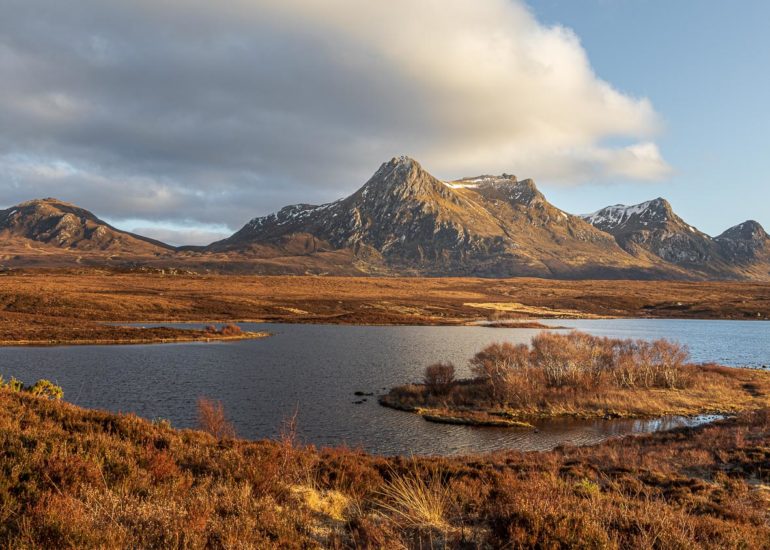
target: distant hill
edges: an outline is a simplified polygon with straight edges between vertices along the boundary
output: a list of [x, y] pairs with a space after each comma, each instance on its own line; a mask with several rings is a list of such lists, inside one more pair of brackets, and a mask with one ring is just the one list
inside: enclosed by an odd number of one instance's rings
[[74, 205], [51, 198], [27, 201], [11, 208], [0, 211], [0, 238], [22, 238], [50, 245], [54, 247], [75, 249], [83, 251], [99, 251], [135, 254], [162, 253], [174, 250], [174, 247], [161, 242], [117, 229], [98, 218], [90, 212]]

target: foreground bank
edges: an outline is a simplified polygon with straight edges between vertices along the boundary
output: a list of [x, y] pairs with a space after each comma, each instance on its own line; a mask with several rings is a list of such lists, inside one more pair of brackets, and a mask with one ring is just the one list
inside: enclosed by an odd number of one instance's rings
[[[342, 449], [320, 450], [299, 446], [288, 423], [281, 441], [250, 442], [197, 431], [173, 429], [165, 423], [86, 409], [4, 388], [0, 393], [0, 467], [4, 473], [0, 494], [0, 545], [4, 547], [366, 547], [372, 548], [489, 546], [548, 547], [557, 546], [766, 548], [770, 539], [770, 411], [753, 411], [709, 426], [612, 441], [590, 448], [568, 448], [546, 453], [501, 453], [463, 458], [382, 458]], [[208, 419], [209, 432], [217, 426]]]

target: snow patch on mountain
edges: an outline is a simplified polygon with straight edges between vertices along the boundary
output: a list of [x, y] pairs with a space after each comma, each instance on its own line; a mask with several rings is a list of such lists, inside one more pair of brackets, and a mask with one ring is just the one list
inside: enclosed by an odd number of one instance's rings
[[639, 216], [647, 211], [655, 201], [647, 201], [639, 204], [630, 206], [620, 204], [607, 207], [599, 210], [593, 213], [580, 216], [586, 221], [594, 226], [606, 228], [616, 227], [626, 222], [633, 216]]

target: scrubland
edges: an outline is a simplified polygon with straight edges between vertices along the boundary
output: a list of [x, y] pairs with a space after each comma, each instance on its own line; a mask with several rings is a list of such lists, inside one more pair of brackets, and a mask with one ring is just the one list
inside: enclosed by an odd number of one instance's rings
[[91, 547], [194, 548], [653, 548], [770, 548], [770, 411], [761, 408], [708, 426], [610, 441], [596, 447], [559, 449], [545, 453], [506, 452], [457, 458], [379, 457], [348, 449], [316, 449], [297, 442], [290, 421], [280, 440], [251, 442], [235, 438], [226, 430], [211, 434], [227, 412], [205, 403], [201, 426], [209, 431], [175, 430], [167, 422], [83, 409], [58, 401], [6, 388], [0, 390], [0, 546], [7, 548], [87, 548]]

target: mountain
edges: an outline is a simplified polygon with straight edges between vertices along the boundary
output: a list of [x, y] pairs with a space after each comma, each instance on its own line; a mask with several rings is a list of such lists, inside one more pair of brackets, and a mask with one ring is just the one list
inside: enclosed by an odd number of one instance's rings
[[71, 204], [51, 198], [28, 201], [6, 210], [0, 210], [0, 238], [5, 246], [22, 243], [28, 249], [35, 247], [42, 250], [49, 249], [62, 249], [85, 253], [105, 253], [127, 255], [158, 255], [172, 253], [174, 248], [161, 242], [119, 230], [104, 222], [88, 211]]
[[689, 266], [699, 266], [707, 264], [719, 255], [718, 247], [711, 237], [699, 231], [676, 215], [668, 201], [660, 198], [631, 206], [617, 205], [606, 208], [582, 217], [595, 227], [613, 236], [621, 247], [629, 253], [637, 256], [646, 252], [650, 252], [668, 262]]
[[535, 276], [552, 277], [642, 277], [683, 275], [674, 267], [660, 267], [645, 259], [632, 256], [620, 248], [613, 238], [582, 220], [551, 205], [537, 189], [532, 179], [519, 181], [514, 175], [482, 176], [443, 183], [423, 169], [417, 161], [407, 157], [399, 157], [382, 164], [370, 180], [349, 197], [320, 206], [301, 204], [286, 207], [274, 214], [253, 219], [235, 234], [206, 248], [206, 252], [282, 256], [344, 250], [352, 251], [363, 270], [433, 275]]
[[232, 236], [204, 247], [176, 247], [114, 228], [83, 208], [55, 199], [32, 200], [0, 212], [0, 269], [12, 267], [68, 267], [83, 265], [132, 269], [259, 274], [399, 275], [569, 278], [692, 279], [770, 280], [770, 237], [756, 221], [746, 221], [713, 238], [685, 222], [662, 197], [633, 206], [614, 205], [585, 216], [574, 216], [550, 204], [531, 179], [518, 180], [514, 175], [485, 175], [450, 181], [438, 180], [410, 157], [398, 157], [384, 163], [362, 187], [349, 196], [324, 205], [296, 204], [266, 216], [254, 218]]
[[652, 254], [667, 262], [685, 268], [695, 275], [716, 278], [766, 278], [770, 272], [770, 239], [758, 222], [749, 221], [729, 229], [718, 237], [713, 238], [687, 223], [673, 211], [672, 206], [664, 199], [658, 198], [636, 205], [614, 205], [581, 217], [595, 227], [613, 236], [621, 247], [634, 256], [648, 258]]
[[770, 275], [770, 236], [758, 222], [750, 220], [729, 229], [713, 240], [719, 245], [723, 258], [737, 269], [742, 269], [748, 278], [765, 279]]

